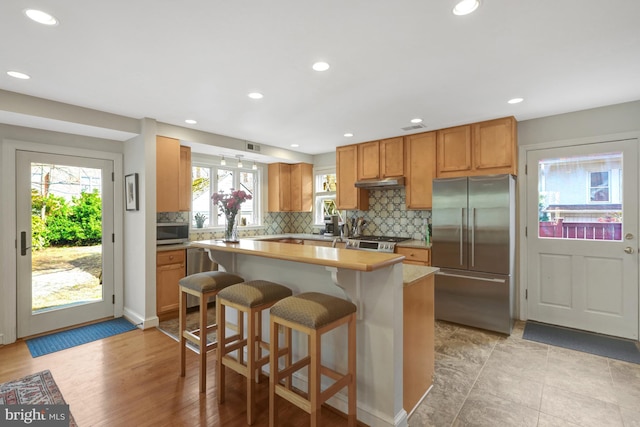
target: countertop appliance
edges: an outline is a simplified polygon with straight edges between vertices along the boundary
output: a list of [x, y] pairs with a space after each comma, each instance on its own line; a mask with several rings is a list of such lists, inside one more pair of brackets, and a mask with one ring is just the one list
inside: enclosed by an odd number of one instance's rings
[[412, 239], [408, 237], [375, 236], [361, 236], [357, 238], [348, 238], [346, 241], [345, 248], [350, 249], [371, 251], [393, 253], [395, 249], [396, 243]]
[[325, 228], [324, 235], [327, 236], [340, 236], [340, 228], [339, 219], [338, 215], [332, 215], [324, 217]]
[[189, 238], [189, 223], [185, 222], [158, 222], [156, 230], [157, 239], [156, 241], [157, 245], [178, 244], [188, 242]]
[[510, 175], [491, 175], [485, 176], [433, 179], [432, 237], [432, 264], [440, 269], [435, 278], [435, 318], [503, 333], [510, 334], [513, 326], [515, 248], [515, 178]]

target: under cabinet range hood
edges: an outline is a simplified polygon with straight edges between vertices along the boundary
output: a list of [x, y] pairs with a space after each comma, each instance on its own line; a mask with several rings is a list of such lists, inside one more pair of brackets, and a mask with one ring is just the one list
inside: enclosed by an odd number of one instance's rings
[[359, 188], [368, 189], [389, 189], [400, 188], [405, 186], [405, 181], [404, 177], [395, 177], [393, 178], [377, 179], [367, 180], [363, 180], [355, 182], [355, 187]]

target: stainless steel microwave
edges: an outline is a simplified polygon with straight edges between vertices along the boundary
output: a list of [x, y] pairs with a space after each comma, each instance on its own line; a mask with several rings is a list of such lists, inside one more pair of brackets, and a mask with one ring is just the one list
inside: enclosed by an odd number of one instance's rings
[[187, 242], [189, 239], [189, 224], [187, 223], [165, 222], [167, 223], [157, 223], [157, 245], [176, 244]]

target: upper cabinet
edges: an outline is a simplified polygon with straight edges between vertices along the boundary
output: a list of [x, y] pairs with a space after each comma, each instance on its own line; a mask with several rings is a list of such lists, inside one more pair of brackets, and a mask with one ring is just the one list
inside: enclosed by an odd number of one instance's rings
[[517, 175], [517, 151], [516, 122], [513, 116], [499, 119], [450, 128], [437, 131], [437, 177], [450, 177], [508, 173]]
[[268, 206], [268, 211], [273, 212], [311, 212], [312, 208], [313, 192], [313, 165], [305, 163], [292, 164], [280, 163], [273, 163], [268, 165], [268, 179], [269, 183]]
[[355, 210], [368, 210], [369, 206], [369, 197], [368, 190], [361, 189], [354, 186], [358, 178], [358, 158], [359, 152], [358, 145], [349, 145], [336, 148], [336, 161], [337, 187], [336, 204], [338, 209]]
[[180, 146], [180, 141], [176, 139], [161, 136], [157, 136], [156, 141], [156, 192], [157, 206], [156, 208], [158, 212], [168, 212], [189, 211], [191, 203], [191, 152], [189, 147]]
[[357, 180], [376, 179], [380, 179], [390, 177], [404, 176], [404, 144], [402, 136], [379, 141], [357, 144], [358, 154], [357, 167]]
[[405, 137], [405, 151], [406, 183], [406, 205], [408, 209], [432, 209], [432, 181], [436, 176], [436, 132], [426, 132]]

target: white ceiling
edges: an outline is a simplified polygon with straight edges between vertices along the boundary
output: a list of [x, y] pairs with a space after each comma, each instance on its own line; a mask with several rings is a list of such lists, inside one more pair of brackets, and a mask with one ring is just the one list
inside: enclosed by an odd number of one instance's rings
[[[183, 0], [1, 0], [0, 5], [0, 89], [136, 118], [150, 117], [165, 123], [186, 127], [185, 118], [197, 119], [195, 129], [309, 154], [332, 152], [336, 146], [411, 133], [402, 130], [414, 116], [423, 118], [426, 128], [416, 132], [511, 115], [523, 120], [640, 99], [640, 0], [485, 0], [474, 14], [457, 18], [451, 12], [456, 0], [332, 0], [314, 1], [288, 0], [257, 1]], [[22, 13], [25, 8], [39, 8], [57, 17], [61, 24], [47, 28], [30, 20]], [[319, 74], [310, 68], [319, 59], [329, 62], [332, 68]], [[18, 80], [5, 75], [11, 69], [32, 75], [30, 80]], [[524, 103], [509, 106], [507, 99], [523, 96]], [[263, 100], [248, 99], [248, 92], [263, 92]], [[344, 138], [345, 131], [355, 133], [354, 138]]]

